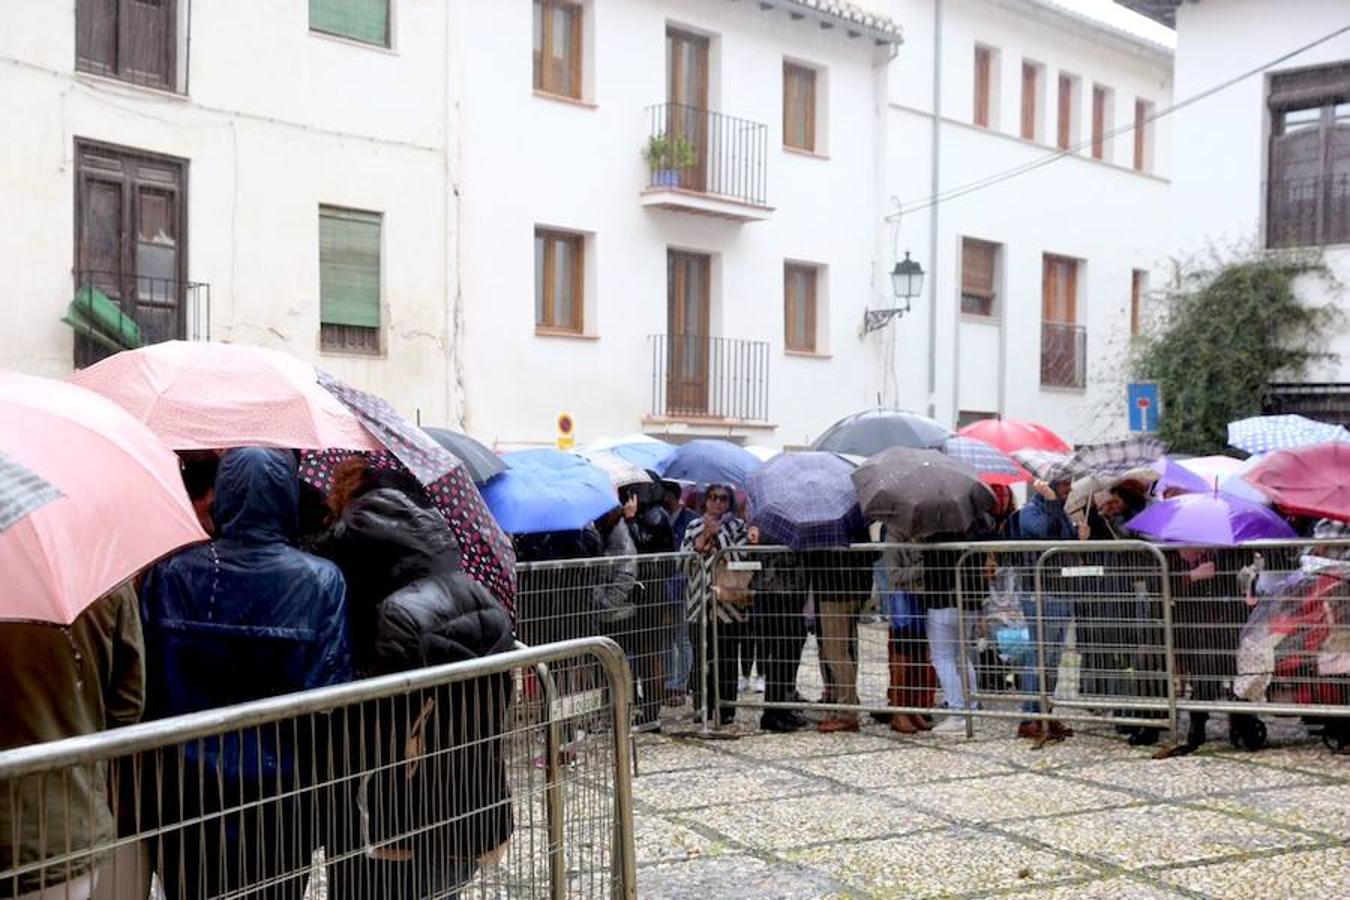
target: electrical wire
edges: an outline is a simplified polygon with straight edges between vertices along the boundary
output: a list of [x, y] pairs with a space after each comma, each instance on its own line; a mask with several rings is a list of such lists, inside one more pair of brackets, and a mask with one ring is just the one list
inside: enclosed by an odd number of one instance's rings
[[[915, 201], [901, 205], [904, 213], [919, 212], [1031, 172], [1069, 156], [1073, 156], [1096, 143], [1098, 139], [1090, 139], [1070, 147], [1052, 152], [1029, 162]], [[1350, 25], [1346, 25], [1269, 61], [1145, 117], [1143, 121], [1147, 125], [1179, 111], [1286, 61], [1310, 49], [1350, 31]], [[1102, 134], [1101, 141], [1134, 131], [1137, 123], [1133, 121]]]

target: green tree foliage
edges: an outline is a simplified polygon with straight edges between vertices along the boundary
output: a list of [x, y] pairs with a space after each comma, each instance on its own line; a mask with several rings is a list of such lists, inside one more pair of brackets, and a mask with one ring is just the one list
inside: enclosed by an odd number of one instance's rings
[[1251, 253], [1185, 274], [1167, 295], [1164, 306], [1134, 344], [1130, 368], [1134, 378], [1159, 382], [1164, 404], [1159, 436], [1176, 452], [1199, 454], [1221, 453], [1227, 446], [1226, 427], [1230, 421], [1261, 413], [1272, 382], [1301, 378], [1312, 364], [1333, 357], [1323, 349], [1322, 337], [1339, 319], [1337, 307], [1302, 304], [1294, 289], [1298, 280], [1317, 277], [1339, 287], [1320, 255]]

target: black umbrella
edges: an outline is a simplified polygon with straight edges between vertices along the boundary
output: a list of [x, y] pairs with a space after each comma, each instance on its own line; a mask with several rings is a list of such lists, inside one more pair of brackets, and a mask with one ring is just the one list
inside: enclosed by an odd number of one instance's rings
[[873, 409], [851, 415], [837, 422], [824, 432], [812, 445], [812, 449], [869, 457], [893, 447], [904, 447], [921, 449], [936, 448], [952, 436], [952, 432], [933, 419], [915, 413], [895, 410]]
[[446, 429], [429, 427], [422, 429], [440, 445], [464, 463], [476, 483], [484, 484], [495, 476], [505, 471], [507, 467], [501, 458], [484, 445], [469, 436]]
[[884, 522], [892, 538], [901, 540], [920, 539], [935, 535], [965, 534], [981, 514], [989, 512], [995, 504], [995, 496], [975, 473], [934, 450], [897, 447], [885, 451], [869, 459], [851, 474], [865, 518]]

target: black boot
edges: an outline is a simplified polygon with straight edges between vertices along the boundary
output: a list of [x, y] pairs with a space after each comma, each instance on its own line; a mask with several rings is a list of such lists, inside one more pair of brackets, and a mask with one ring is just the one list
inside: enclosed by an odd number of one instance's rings
[[1189, 755], [1197, 751], [1206, 741], [1206, 727], [1208, 719], [1208, 712], [1191, 712], [1189, 716], [1188, 731], [1186, 741], [1173, 744], [1159, 751], [1154, 755], [1154, 759], [1165, 759]]

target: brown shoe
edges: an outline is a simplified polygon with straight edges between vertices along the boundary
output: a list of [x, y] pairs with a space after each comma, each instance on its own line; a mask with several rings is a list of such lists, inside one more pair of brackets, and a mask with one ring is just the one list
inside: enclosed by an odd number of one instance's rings
[[1056, 720], [1049, 720], [1048, 725], [1049, 735], [1057, 740], [1063, 740], [1074, 735], [1074, 732], [1072, 728]]
[[931, 716], [923, 714], [911, 715], [911, 719], [918, 728], [923, 731], [929, 731], [933, 730], [935, 723]]
[[857, 732], [860, 728], [859, 720], [855, 717], [831, 717], [820, 722], [817, 727], [818, 732], [823, 733], [846, 732]]
[[905, 714], [896, 714], [891, 717], [890, 726], [890, 730], [903, 734], [914, 734], [920, 732], [922, 729], [916, 725], [911, 717]]
[[1020, 722], [1017, 731], [1017, 737], [1034, 740], [1039, 740], [1044, 736], [1045, 731], [1043, 724], [1039, 721], [1035, 720]]

